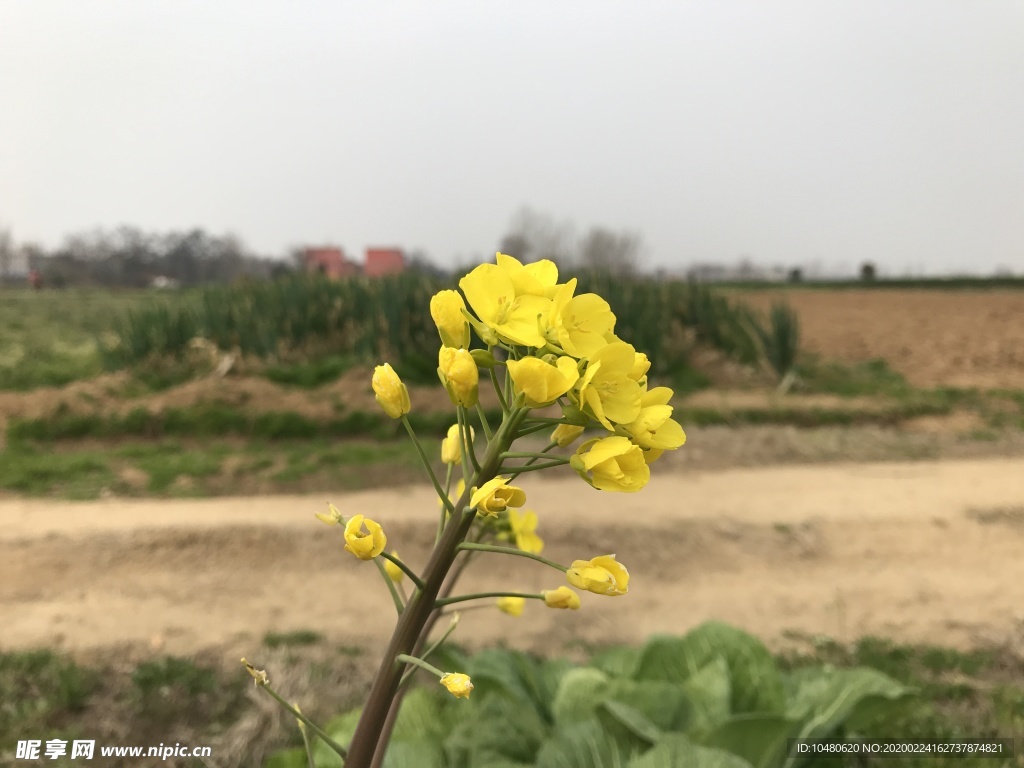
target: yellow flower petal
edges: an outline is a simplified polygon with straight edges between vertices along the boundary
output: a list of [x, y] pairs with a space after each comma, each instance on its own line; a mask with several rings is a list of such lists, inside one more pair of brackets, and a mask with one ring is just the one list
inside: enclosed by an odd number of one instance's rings
[[520, 617], [524, 611], [526, 600], [522, 597], [505, 596], [497, 599], [497, 607], [503, 612], [514, 617]]
[[574, 586], [600, 595], [615, 596], [625, 594], [628, 590], [629, 575], [627, 569], [615, 559], [615, 555], [598, 556], [588, 561], [582, 560], [577, 560], [573, 562], [566, 574], [567, 580]]
[[583, 479], [599, 490], [619, 492], [637, 492], [647, 484], [650, 478], [650, 470], [641, 448], [625, 437], [617, 436], [584, 442], [570, 459], [570, 465]]
[[384, 549], [386, 545], [386, 537], [380, 525], [362, 515], [355, 515], [347, 522], [344, 534], [346, 543], [345, 548], [361, 560], [369, 560], [379, 555]]
[[438, 329], [440, 337], [444, 346], [456, 348], [468, 348], [470, 341], [470, 328], [469, 323], [464, 313], [465, 303], [462, 297], [456, 290], [442, 290], [433, 296], [430, 302], [430, 313]]
[[469, 698], [470, 694], [474, 687], [469, 676], [462, 673], [448, 673], [440, 678], [440, 682], [451, 694], [457, 698]]
[[475, 489], [471, 497], [470, 507], [475, 509], [479, 515], [496, 517], [498, 513], [510, 507], [522, 507], [526, 501], [526, 494], [521, 488], [508, 485], [509, 478], [496, 477], [486, 483], [482, 486]]
[[538, 407], [550, 404], [570, 390], [580, 377], [576, 362], [573, 358], [562, 356], [553, 365], [538, 357], [526, 357], [519, 360], [509, 360], [506, 365], [517, 391], [526, 394], [527, 404], [532, 407]]
[[408, 390], [390, 364], [384, 364], [375, 368], [371, 381], [371, 385], [377, 401], [390, 418], [396, 419], [410, 412], [411, 407]]
[[579, 596], [566, 586], [561, 586], [554, 590], [546, 590], [541, 593], [547, 606], [552, 608], [563, 609], [578, 610], [581, 603]]
[[468, 350], [443, 346], [439, 351], [439, 366], [438, 371], [440, 379], [447, 391], [453, 404], [465, 407], [474, 407], [478, 401], [479, 372], [476, 362]]

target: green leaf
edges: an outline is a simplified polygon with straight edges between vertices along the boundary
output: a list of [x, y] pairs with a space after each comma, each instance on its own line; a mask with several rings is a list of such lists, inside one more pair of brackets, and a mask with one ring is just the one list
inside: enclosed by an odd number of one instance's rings
[[536, 768], [621, 768], [626, 765], [631, 757], [642, 752], [647, 745], [645, 741], [631, 736], [627, 729], [622, 728], [611, 730], [596, 717], [560, 728], [543, 744], [537, 756]]
[[535, 708], [508, 694], [494, 694], [466, 711], [444, 741], [450, 764], [476, 766], [488, 760], [502, 759], [517, 762], [532, 763], [543, 741], [549, 733], [549, 727]]
[[662, 635], [652, 637], [641, 651], [634, 674], [636, 680], [660, 680], [683, 683], [715, 658], [724, 658], [730, 671], [731, 690], [730, 711], [734, 714], [760, 712], [781, 714], [784, 707], [784, 694], [780, 675], [771, 654], [758, 639], [743, 631], [718, 622], [708, 622], [697, 627], [682, 638]]
[[563, 726], [590, 718], [597, 706], [607, 698], [610, 681], [606, 674], [596, 669], [583, 667], [569, 670], [562, 678], [551, 706], [554, 721], [557, 726]]
[[838, 669], [830, 667], [813, 667], [796, 671], [789, 676], [787, 683], [790, 695], [786, 711], [787, 718], [801, 721], [800, 731], [794, 737], [811, 739], [826, 738], [845, 725], [862, 725], [883, 714], [891, 714], [894, 707], [899, 707], [914, 695], [914, 691], [880, 672], [867, 668]]
[[656, 743], [661, 736], [661, 730], [654, 725], [648, 718], [637, 710], [623, 703], [609, 700], [604, 702], [598, 709], [598, 719], [614, 734], [621, 728], [630, 736], [649, 745]]
[[676, 734], [667, 734], [658, 744], [641, 756], [633, 759], [628, 763], [628, 768], [751, 768], [750, 764], [741, 758], [724, 750], [709, 748], [696, 745], [683, 736]]
[[476, 654], [469, 663], [468, 671], [475, 685], [474, 696], [485, 697], [496, 691], [501, 691], [534, 707], [549, 723], [553, 718], [550, 708], [562, 675], [573, 665], [564, 659], [546, 662], [524, 653], [500, 649], [487, 649]]
[[[617, 679], [610, 682], [607, 692], [607, 699], [627, 705], [641, 713], [661, 731], [686, 731], [694, 721], [696, 716], [694, 705], [683, 686], [664, 682]], [[724, 701], [728, 702], [728, 689], [726, 688]]]
[[707, 730], [724, 721], [730, 716], [731, 688], [731, 678], [726, 659], [716, 656], [681, 685], [691, 704], [691, 729]]
[[[353, 736], [361, 714], [361, 709], [354, 709], [342, 715], [334, 717], [323, 726], [323, 729], [335, 742], [347, 748]], [[340, 757], [320, 739], [310, 732], [310, 737], [313, 743], [313, 754], [317, 768], [340, 768], [343, 764]]]
[[459, 717], [460, 702], [456, 700], [446, 693], [442, 693], [439, 685], [436, 692], [421, 688], [412, 688], [405, 696], [394, 727], [393, 740], [414, 741], [421, 740], [441, 742], [454, 724], [453, 720]]
[[698, 741], [705, 746], [726, 750], [744, 759], [755, 768], [774, 768], [782, 765], [786, 758], [788, 746], [787, 739], [795, 736], [799, 729], [801, 723], [778, 715], [755, 715], [735, 716], [720, 724]]
[[640, 655], [640, 649], [627, 646], [613, 646], [595, 655], [590, 661], [589, 665], [604, 672], [611, 677], [633, 678]]
[[383, 768], [445, 768], [445, 757], [440, 744], [434, 741], [418, 739], [409, 741], [393, 740], [389, 746], [383, 762]]
[[277, 751], [272, 755], [263, 763], [263, 768], [308, 768], [308, 763], [306, 753], [303, 747]]

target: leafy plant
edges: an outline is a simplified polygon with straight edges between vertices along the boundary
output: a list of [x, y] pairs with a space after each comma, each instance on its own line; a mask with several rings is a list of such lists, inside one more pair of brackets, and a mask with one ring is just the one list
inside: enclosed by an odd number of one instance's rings
[[[682, 636], [654, 636], [641, 648], [616, 647], [594, 657], [589, 664], [577, 666], [562, 660], [544, 660], [517, 651], [489, 649], [460, 661], [477, 683], [472, 706], [430, 689], [414, 689], [404, 701], [384, 766], [420, 765], [439, 768], [526, 768], [679, 768], [697, 765], [712, 768], [811, 768], [811, 758], [789, 754], [789, 738], [830, 738], [854, 734], [867, 724], [907, 709], [915, 692], [875, 669], [813, 666], [784, 673], [761, 642], [739, 629], [711, 621]], [[343, 746], [351, 737], [359, 710], [333, 720], [326, 731]], [[266, 764], [275, 768], [304, 768], [307, 759], [302, 749], [280, 752]], [[420, 756], [420, 762], [407, 762], [413, 754]]]

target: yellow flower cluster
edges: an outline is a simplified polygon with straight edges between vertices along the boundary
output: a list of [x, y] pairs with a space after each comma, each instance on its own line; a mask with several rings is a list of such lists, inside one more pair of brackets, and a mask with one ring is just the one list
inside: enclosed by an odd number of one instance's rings
[[[631, 492], [640, 490], [650, 479], [649, 465], [665, 451], [678, 448], [686, 441], [682, 428], [672, 417], [671, 390], [664, 387], [648, 389], [647, 374], [651, 364], [646, 355], [615, 335], [615, 316], [607, 302], [592, 292], [576, 295], [577, 279], [558, 284], [558, 267], [548, 259], [525, 265], [513, 257], [499, 253], [494, 264], [479, 265], [458, 282], [462, 293], [449, 289], [434, 295], [429, 309], [443, 343], [439, 355], [439, 375], [453, 402], [466, 407], [477, 404], [480, 355], [469, 354], [471, 328], [489, 348], [502, 347], [507, 351], [507, 368], [520, 402], [529, 407], [545, 407], [557, 402], [614, 435], [581, 444], [572, 460], [572, 467], [592, 486], [601, 490]], [[578, 419], [575, 425], [559, 425], [551, 439], [563, 447], [572, 443], [584, 430]]]

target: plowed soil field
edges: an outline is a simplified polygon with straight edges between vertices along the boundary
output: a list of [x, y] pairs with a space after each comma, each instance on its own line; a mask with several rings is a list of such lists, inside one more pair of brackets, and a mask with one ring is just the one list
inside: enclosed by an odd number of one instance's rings
[[798, 312], [806, 349], [828, 359], [848, 363], [882, 358], [916, 386], [945, 386], [991, 388], [1024, 388], [1024, 291], [1004, 290], [980, 291], [901, 290], [800, 290], [758, 291], [736, 294], [754, 306], [766, 310], [774, 300], [784, 299]]

